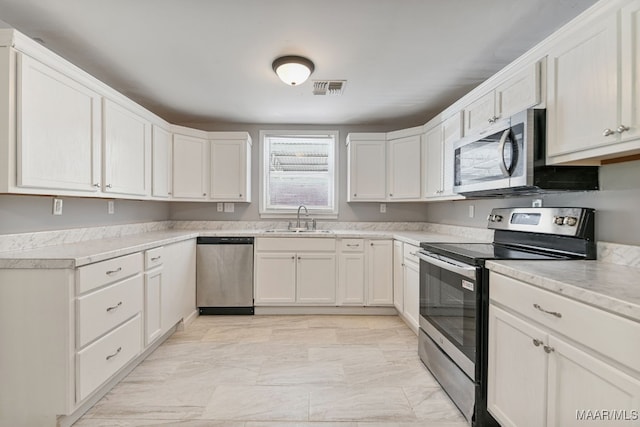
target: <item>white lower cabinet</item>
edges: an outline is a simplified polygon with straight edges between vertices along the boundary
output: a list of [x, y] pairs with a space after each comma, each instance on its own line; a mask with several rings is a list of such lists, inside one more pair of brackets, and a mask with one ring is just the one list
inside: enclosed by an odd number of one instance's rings
[[417, 332], [419, 325], [419, 281], [420, 277], [419, 272], [419, 264], [409, 261], [405, 257], [404, 266], [404, 313], [410, 325], [415, 332]]
[[394, 241], [393, 258], [393, 286], [394, 306], [400, 315], [404, 310], [404, 273], [403, 250], [403, 242], [399, 241]]
[[[632, 417], [640, 402], [640, 362], [637, 357], [640, 345], [640, 324], [498, 274], [491, 273], [488, 361], [488, 409], [502, 426], [536, 426], [559, 427], [584, 425], [596, 411], [619, 411], [619, 415]], [[598, 425], [617, 425], [615, 421], [600, 420]]]
[[393, 241], [389, 239], [377, 239], [375, 240], [367, 240], [365, 252], [366, 258], [366, 286], [367, 296], [366, 301], [367, 305], [393, 306]]
[[408, 243], [404, 243], [400, 241], [394, 241], [394, 304], [399, 314], [413, 331], [417, 334], [419, 326], [419, 260], [416, 255], [419, 247]]
[[144, 315], [145, 346], [151, 344], [155, 339], [159, 338], [162, 334], [161, 313], [163, 268], [164, 248], [159, 247], [145, 251], [144, 295]]
[[255, 305], [336, 305], [336, 282], [337, 281], [335, 239], [329, 238], [257, 238], [255, 244]]

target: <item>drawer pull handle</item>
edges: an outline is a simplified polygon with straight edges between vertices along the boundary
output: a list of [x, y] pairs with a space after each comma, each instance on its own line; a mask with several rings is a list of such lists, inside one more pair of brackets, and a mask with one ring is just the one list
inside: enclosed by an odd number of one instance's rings
[[409, 254], [412, 256], [417, 256], [417, 253], [415, 252], [410, 252]]
[[346, 244], [347, 247], [358, 247], [361, 245], [359, 244]]
[[122, 271], [122, 267], [119, 267], [115, 270], [111, 270], [106, 272], [107, 275], [110, 275], [118, 273]]
[[544, 309], [539, 305], [537, 304], [533, 304], [533, 307], [540, 311], [554, 316], [558, 318], [562, 318], [562, 314], [558, 312], [548, 311]]
[[108, 361], [113, 358], [117, 356], [122, 350], [122, 347], [118, 347], [118, 349], [113, 354], [106, 356], [106, 360]]
[[158, 257], [153, 257], [152, 256], [151, 261], [156, 261], [162, 258], [160, 257], [162, 256], [156, 256]]
[[550, 353], [556, 350], [552, 347], [546, 345], [543, 347], [545, 352], [548, 353]]
[[543, 341], [541, 340], [539, 340], [534, 338], [533, 340], [533, 344], [537, 347], [541, 345], [542, 343], [543, 345]]
[[122, 301], [120, 301], [114, 306], [113, 306], [106, 308], [106, 312], [110, 312], [117, 309], [118, 308], [123, 304]]

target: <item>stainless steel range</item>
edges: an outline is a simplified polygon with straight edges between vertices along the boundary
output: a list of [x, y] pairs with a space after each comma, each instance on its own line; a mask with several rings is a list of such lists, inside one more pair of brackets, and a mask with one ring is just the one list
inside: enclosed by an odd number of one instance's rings
[[489, 284], [489, 274], [484, 265], [486, 260], [545, 260], [596, 259], [596, 248], [594, 238], [594, 210], [586, 208], [499, 208], [492, 211], [488, 218], [488, 228], [495, 230], [494, 243], [422, 243], [419, 253], [420, 263], [420, 314], [419, 353], [422, 360], [473, 426], [498, 426], [486, 409], [486, 384]]

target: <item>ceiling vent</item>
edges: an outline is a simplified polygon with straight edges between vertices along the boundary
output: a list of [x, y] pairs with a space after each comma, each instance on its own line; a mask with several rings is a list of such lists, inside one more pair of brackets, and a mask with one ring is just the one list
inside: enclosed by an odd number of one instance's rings
[[330, 81], [324, 80], [314, 80], [313, 91], [313, 95], [328, 95], [339, 96], [343, 94], [345, 85], [346, 85], [346, 80], [334, 80]]

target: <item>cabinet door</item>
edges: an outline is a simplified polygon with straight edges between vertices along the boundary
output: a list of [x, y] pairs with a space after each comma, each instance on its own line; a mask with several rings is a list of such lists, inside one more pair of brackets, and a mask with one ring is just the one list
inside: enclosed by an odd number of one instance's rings
[[535, 62], [519, 72], [505, 82], [499, 85], [495, 90], [495, 115], [498, 119], [505, 118], [536, 105], [540, 102], [540, 62]]
[[474, 135], [494, 122], [496, 118], [495, 111], [495, 92], [491, 91], [472, 102], [464, 110], [464, 135]]
[[91, 90], [58, 72], [22, 54], [18, 54], [17, 115], [17, 186], [25, 187], [93, 192], [100, 190], [101, 128], [101, 97]]
[[364, 305], [365, 283], [365, 261], [363, 253], [341, 253], [339, 260], [338, 305]]
[[[574, 153], [601, 146], [613, 144], [617, 141], [615, 130], [618, 125], [618, 92], [619, 88], [618, 29], [616, 13], [609, 16], [603, 16], [578, 32], [569, 36], [552, 48], [547, 58], [548, 76], [547, 128], [547, 156], [552, 157]], [[608, 128], [612, 132], [605, 132]]]
[[296, 265], [297, 261], [296, 253], [265, 253], [258, 253], [255, 258], [255, 305], [282, 304], [292, 304], [296, 302]]
[[488, 391], [487, 403], [489, 411], [503, 427], [542, 427], [546, 426], [547, 370], [548, 357], [543, 348], [548, 334], [491, 304], [489, 310], [488, 363], [488, 377], [487, 381]]
[[393, 254], [393, 294], [394, 306], [399, 313], [404, 313], [404, 272], [403, 249], [403, 243], [399, 241], [394, 241]]
[[419, 265], [411, 262], [404, 261], [404, 312], [405, 316], [410, 322], [414, 328], [417, 332], [419, 325], [419, 281], [420, 277], [419, 272]]
[[104, 192], [128, 195], [143, 196], [150, 194], [151, 171], [151, 127], [149, 122], [136, 114], [105, 98], [103, 106], [104, 160], [103, 172], [104, 176]]
[[243, 140], [212, 140], [210, 148], [211, 150], [210, 173], [211, 178], [210, 183], [210, 199], [220, 201], [250, 201], [250, 196], [247, 190], [247, 158], [247, 142]]
[[171, 133], [159, 127], [154, 125], [152, 135], [152, 197], [168, 198], [171, 193]]
[[424, 187], [424, 197], [427, 198], [439, 197], [442, 193], [443, 189], [442, 174], [443, 161], [442, 154], [443, 138], [441, 125], [438, 125], [424, 134], [424, 147], [423, 152], [425, 168], [424, 174], [425, 178]]
[[182, 319], [186, 318], [195, 313], [196, 309], [195, 302], [196, 290], [195, 286], [196, 260], [196, 243], [195, 239], [184, 241], [164, 246], [161, 294], [161, 306], [160, 310], [161, 318], [162, 333], [167, 331]]
[[378, 201], [386, 199], [386, 149], [385, 140], [380, 141], [354, 141], [349, 144], [348, 152], [349, 186], [348, 201]]
[[640, 33], [640, 0], [634, 0], [622, 9], [621, 18], [622, 16], [621, 63], [621, 76], [622, 80], [621, 101], [621, 110], [622, 114], [619, 128], [624, 131], [619, 135], [623, 141], [640, 137]]
[[[626, 374], [581, 350], [551, 335], [548, 342], [549, 352], [549, 371], [548, 396], [549, 400], [547, 426], [552, 427], [579, 426], [588, 423], [588, 418], [579, 419], [581, 411], [610, 410], [627, 410], [627, 415], [631, 415], [630, 410], [640, 408], [640, 379]], [[637, 422], [629, 425], [637, 425]]]
[[144, 327], [145, 331], [145, 345], [146, 347], [162, 334], [161, 323], [161, 297], [162, 275], [162, 269], [158, 268], [145, 273], [145, 323]]
[[173, 160], [173, 192], [173, 198], [182, 199], [207, 199], [208, 163], [208, 142], [206, 139], [177, 134], [173, 135], [173, 148], [172, 152]]
[[367, 275], [366, 279], [367, 283], [367, 305], [393, 305], [393, 274], [392, 270], [393, 248], [391, 240], [370, 240], [367, 246]]
[[442, 168], [442, 189], [441, 196], [451, 196], [455, 194], [453, 190], [454, 182], [454, 151], [453, 144], [462, 138], [463, 122], [463, 112], [461, 111], [442, 121], [442, 159], [443, 163]]
[[304, 304], [335, 304], [336, 300], [336, 259], [335, 254], [309, 253], [301, 252], [297, 254], [297, 302]]
[[388, 194], [389, 198], [393, 200], [418, 200], [421, 196], [421, 139], [420, 135], [416, 135], [388, 141]]

